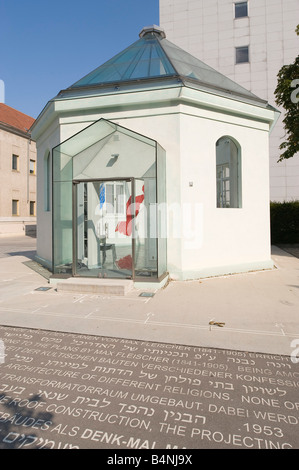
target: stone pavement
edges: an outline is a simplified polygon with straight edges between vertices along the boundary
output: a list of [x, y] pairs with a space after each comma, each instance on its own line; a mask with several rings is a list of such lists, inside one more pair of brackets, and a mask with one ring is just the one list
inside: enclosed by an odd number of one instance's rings
[[68, 449], [72, 448], [150, 450], [163, 449], [277, 449], [298, 448], [299, 398], [299, 323], [299, 259], [273, 246], [274, 270], [185, 282], [171, 282], [152, 297], [140, 297], [141, 291], [133, 290], [121, 297], [57, 292], [54, 285], [49, 284], [44, 272], [34, 265], [35, 240], [28, 238], [13, 240], [0, 239], [0, 449]]
[[299, 258], [299, 244], [282, 244], [278, 247], [290, 254], [298, 258]]
[[6, 327], [0, 327], [0, 335], [5, 344], [5, 357], [0, 366], [0, 449], [104, 449], [127, 450], [186, 449], [286, 449], [298, 448], [299, 405], [298, 400], [299, 376], [298, 367], [286, 356], [270, 355], [142, 341]]
[[[154, 297], [140, 297], [141, 291], [133, 290], [124, 296], [90, 295], [62, 292], [58, 292], [41, 273], [37, 272], [28, 265], [34, 257], [35, 244], [36, 240], [28, 237], [23, 237], [16, 240], [0, 239], [0, 324], [30, 328], [40, 328], [48, 330], [160, 342], [246, 351], [288, 355], [294, 350], [293, 342], [299, 341], [299, 259], [276, 247], [273, 247], [273, 259], [277, 268], [272, 270], [183, 282], [171, 282], [164, 288], [154, 293]], [[36, 290], [40, 288], [47, 288], [50, 290]]]

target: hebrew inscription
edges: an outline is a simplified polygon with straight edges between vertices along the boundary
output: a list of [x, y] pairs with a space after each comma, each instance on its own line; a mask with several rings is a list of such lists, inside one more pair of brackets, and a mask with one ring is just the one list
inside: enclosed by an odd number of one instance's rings
[[2, 359], [0, 365], [0, 449], [29, 449], [181, 449], [224, 448], [281, 449], [298, 448], [299, 400], [299, 366], [291, 361], [290, 357], [131, 340], [5, 327], [0, 327], [0, 338], [2, 342]]

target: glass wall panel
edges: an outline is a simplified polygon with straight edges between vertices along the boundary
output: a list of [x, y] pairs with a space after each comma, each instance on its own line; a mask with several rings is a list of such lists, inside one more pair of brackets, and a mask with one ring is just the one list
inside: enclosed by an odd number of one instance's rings
[[166, 196], [166, 157], [165, 150], [157, 143], [157, 198], [158, 202], [157, 207], [157, 226], [158, 248], [158, 277], [162, 276], [167, 270], [167, 219]]
[[73, 231], [72, 220], [73, 222], [72, 213], [72, 182], [54, 182], [53, 185], [53, 266], [53, 273], [72, 273], [72, 263]]
[[156, 179], [154, 178], [135, 179], [135, 206], [134, 231], [133, 233], [135, 245], [135, 275], [136, 279], [141, 278], [148, 278], [157, 277], [158, 271], [157, 235], [156, 210]]
[[73, 167], [72, 157], [62, 152], [57, 148], [53, 150], [53, 182], [66, 181], [72, 181]]
[[165, 229], [166, 217], [161, 216], [157, 220], [157, 205], [166, 201], [165, 178], [165, 152], [155, 141], [108, 121], [101, 119], [53, 149], [53, 264], [55, 273], [71, 273], [75, 275], [113, 277], [156, 278], [166, 271], [166, 233]]
[[75, 155], [73, 159], [74, 179], [88, 179], [100, 177], [109, 178], [144, 177], [150, 173], [155, 176], [156, 161], [155, 148], [151, 141], [135, 137], [119, 129], [101, 140], [91, 145], [83, 151]]

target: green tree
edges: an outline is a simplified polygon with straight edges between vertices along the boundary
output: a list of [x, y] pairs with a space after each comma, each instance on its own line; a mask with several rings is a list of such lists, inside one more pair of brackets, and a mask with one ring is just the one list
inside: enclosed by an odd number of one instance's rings
[[[277, 86], [275, 91], [276, 103], [278, 106], [282, 106], [285, 110], [285, 117], [283, 121], [286, 133], [285, 140], [280, 146], [280, 150], [284, 150], [279, 159], [278, 162], [293, 157], [299, 150], [299, 56], [297, 56], [293, 64], [283, 66], [280, 70], [277, 76], [278, 80]], [[299, 37], [299, 24], [296, 29], [296, 33]]]

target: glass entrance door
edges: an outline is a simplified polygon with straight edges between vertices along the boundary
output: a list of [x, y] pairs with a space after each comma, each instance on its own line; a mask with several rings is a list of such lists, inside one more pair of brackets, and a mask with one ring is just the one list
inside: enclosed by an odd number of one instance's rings
[[156, 183], [154, 178], [145, 178], [143, 179], [134, 179], [135, 211], [135, 215], [133, 227], [134, 255], [135, 277], [147, 279], [157, 277], [157, 251], [156, 206]]
[[132, 207], [132, 179], [121, 179], [119, 180], [99, 180], [74, 182], [74, 219], [74, 237], [73, 276], [105, 278], [132, 278], [134, 269], [133, 264], [132, 241], [132, 226], [133, 220]]

